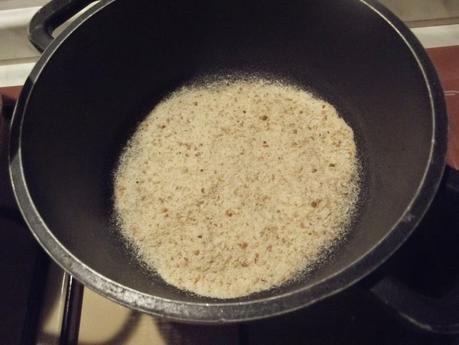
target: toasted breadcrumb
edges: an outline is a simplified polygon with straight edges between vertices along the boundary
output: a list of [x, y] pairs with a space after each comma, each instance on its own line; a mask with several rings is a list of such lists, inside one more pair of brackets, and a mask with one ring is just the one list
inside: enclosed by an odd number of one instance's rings
[[177, 287], [200, 295], [218, 298], [235, 298], [281, 285], [317, 262], [346, 233], [359, 193], [359, 166], [353, 132], [332, 105], [295, 86], [259, 78], [230, 78], [182, 88], [158, 104], [139, 126], [123, 152], [115, 176], [114, 206], [123, 236], [132, 244], [141, 260], [160, 274], [165, 281]]

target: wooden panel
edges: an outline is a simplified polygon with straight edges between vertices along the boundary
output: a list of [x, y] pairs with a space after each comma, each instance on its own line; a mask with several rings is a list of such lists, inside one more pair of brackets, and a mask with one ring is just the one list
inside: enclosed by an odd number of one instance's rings
[[449, 119], [449, 131], [448, 150], [447, 161], [449, 165], [459, 171], [459, 46], [453, 46], [451, 47], [447, 47], [428, 49], [428, 52], [437, 69], [439, 75], [444, 89], [447, 102]]

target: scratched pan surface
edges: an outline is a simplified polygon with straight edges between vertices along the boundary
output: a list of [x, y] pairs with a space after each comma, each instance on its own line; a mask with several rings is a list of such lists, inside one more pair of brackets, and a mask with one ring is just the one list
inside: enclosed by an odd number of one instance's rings
[[[422, 216], [436, 190], [443, 169], [446, 141], [446, 119], [443, 100], [436, 76], [423, 50], [408, 30], [381, 6], [363, 1], [241, 1], [222, 2], [208, 1], [186, 1], [113, 0], [100, 2], [69, 27], [45, 52], [25, 85], [13, 121], [10, 154], [12, 179], [19, 205], [33, 233], [49, 254], [64, 268], [92, 289], [127, 306], [178, 320], [205, 323], [248, 320], [284, 313], [310, 304], [347, 287], [376, 268], [402, 244]], [[110, 220], [111, 213], [112, 173], [122, 148], [135, 126], [152, 106], [170, 91], [186, 82], [211, 74], [228, 72], [265, 74], [297, 83], [335, 104], [357, 134], [365, 175], [361, 205], [348, 237], [328, 260], [312, 273], [280, 288], [238, 299], [216, 300], [187, 294], [168, 285], [142, 268], [121, 242]]]

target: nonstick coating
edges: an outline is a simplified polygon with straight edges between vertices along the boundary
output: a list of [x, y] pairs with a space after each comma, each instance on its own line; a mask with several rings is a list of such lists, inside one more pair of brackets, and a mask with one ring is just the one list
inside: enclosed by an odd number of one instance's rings
[[[275, 315], [304, 306], [342, 289], [369, 273], [398, 248], [422, 216], [436, 189], [443, 169], [446, 134], [446, 120], [443, 100], [436, 76], [422, 48], [405, 27], [381, 6], [353, 0], [331, 1], [318, 0], [266, 1], [220, 1], [113, 0], [103, 1], [74, 23], [47, 49], [26, 83], [13, 120], [10, 156], [12, 179], [19, 205], [32, 231], [47, 251], [58, 263], [88, 286], [108, 297], [134, 308], [179, 320], [199, 322], [220, 322], [246, 320]], [[310, 90], [333, 103], [356, 132], [366, 174], [365, 196], [349, 237], [328, 261], [310, 275], [277, 289], [234, 300], [216, 300], [184, 293], [148, 273], [129, 255], [110, 219], [112, 212], [112, 174], [122, 149], [136, 125], [163, 96], [182, 84], [209, 74], [228, 73], [254, 73], [288, 80]]]

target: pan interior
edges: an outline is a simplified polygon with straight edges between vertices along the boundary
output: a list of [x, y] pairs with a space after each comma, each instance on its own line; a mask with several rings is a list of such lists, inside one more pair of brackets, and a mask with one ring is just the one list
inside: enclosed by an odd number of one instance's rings
[[173, 300], [193, 302], [212, 302], [212, 299], [190, 295], [168, 285], [142, 268], [122, 243], [112, 222], [112, 173], [121, 151], [136, 125], [161, 98], [184, 83], [209, 75], [238, 72], [272, 76], [292, 82], [312, 91], [335, 105], [356, 133], [365, 173], [361, 206], [348, 238], [323, 265], [312, 273], [280, 288], [239, 299], [251, 300], [305, 289], [341, 271], [365, 255], [387, 235], [403, 214], [416, 192], [428, 162], [432, 137], [432, 117], [427, 88], [414, 58], [408, 48], [387, 23], [359, 1], [290, 1], [288, 6], [279, 1], [247, 2], [240, 0], [229, 2], [150, 1], [138, 0], [135, 5], [126, 0], [117, 0], [91, 17], [65, 40], [47, 63], [35, 84], [25, 111], [21, 144], [24, 172], [30, 194], [41, 217], [62, 245], [83, 263], [102, 275], [138, 291]]

